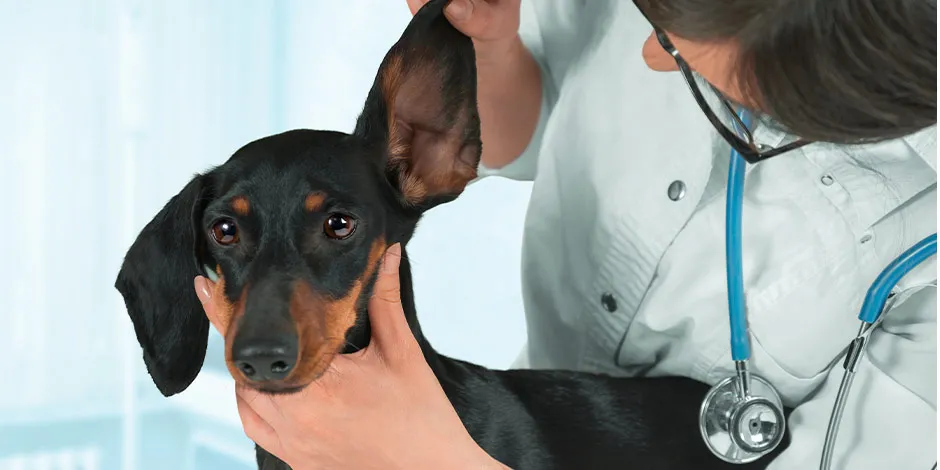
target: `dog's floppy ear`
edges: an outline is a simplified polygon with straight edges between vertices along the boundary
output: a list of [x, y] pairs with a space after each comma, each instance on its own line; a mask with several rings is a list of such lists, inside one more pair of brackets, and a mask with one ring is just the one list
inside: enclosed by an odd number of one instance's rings
[[383, 150], [386, 175], [406, 205], [426, 209], [456, 197], [476, 175], [481, 153], [480, 125], [476, 101], [476, 75], [475, 56], [472, 41], [453, 27], [442, 13], [447, 0], [432, 0], [417, 12], [399, 40], [385, 56], [354, 132]]
[[206, 353], [209, 323], [194, 290], [193, 278], [202, 273], [199, 254], [203, 252], [204, 239], [198, 229], [207, 200], [208, 176], [196, 175], [178, 195], [174, 196], [144, 228], [128, 251], [114, 285], [123, 297], [138, 340], [143, 350], [143, 357], [148, 371], [157, 387], [164, 396], [171, 396], [184, 390], [191, 384], [202, 367]]

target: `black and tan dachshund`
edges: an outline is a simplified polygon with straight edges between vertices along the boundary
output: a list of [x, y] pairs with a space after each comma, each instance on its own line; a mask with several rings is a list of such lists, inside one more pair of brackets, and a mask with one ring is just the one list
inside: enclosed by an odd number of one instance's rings
[[[266, 393], [291, 393], [302, 389], [322, 375], [334, 355], [367, 347], [371, 334], [366, 307], [384, 249], [397, 242], [406, 245], [424, 211], [456, 198], [475, 175], [481, 152], [480, 127], [476, 104], [475, 54], [471, 40], [454, 29], [441, 13], [446, 0], [434, 0], [423, 6], [385, 57], [352, 135], [330, 131], [294, 130], [245, 144], [224, 164], [193, 178], [144, 228], [127, 253], [115, 285], [124, 298], [151, 378], [167, 397], [186, 390], [201, 369], [206, 353], [209, 324], [193, 289], [193, 277], [215, 271], [217, 294], [228, 300], [225, 359], [234, 380]], [[514, 469], [710, 469], [763, 468], [770, 457], [747, 466], [728, 465], [706, 450], [697, 423], [699, 406], [708, 386], [686, 378], [619, 378], [571, 371], [493, 370], [437, 354], [422, 334], [416, 316], [408, 258], [403, 256], [400, 271], [401, 294], [407, 320], [429, 363], [473, 439], [492, 456]], [[288, 469], [286, 465], [258, 447], [259, 468]]]

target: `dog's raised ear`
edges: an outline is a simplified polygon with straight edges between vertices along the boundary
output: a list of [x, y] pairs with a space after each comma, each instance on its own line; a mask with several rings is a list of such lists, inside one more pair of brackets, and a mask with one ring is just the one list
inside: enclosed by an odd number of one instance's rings
[[443, 15], [443, 8], [449, 0], [432, 0], [418, 11], [398, 41], [385, 56], [356, 127], [354, 134], [383, 149], [386, 174], [406, 205], [425, 209], [457, 197], [476, 175], [481, 153], [480, 126], [476, 100], [476, 65], [472, 41], [453, 27]]
[[167, 397], [185, 390], [193, 381], [201, 369], [206, 355], [209, 324], [194, 289], [193, 280], [196, 275], [203, 274], [201, 255], [204, 251], [204, 239], [199, 231], [203, 211], [208, 200], [209, 177], [197, 174], [178, 195], [174, 196], [144, 228], [128, 251], [115, 283], [115, 287], [123, 297], [138, 340], [142, 348], [145, 365], [159, 391]]

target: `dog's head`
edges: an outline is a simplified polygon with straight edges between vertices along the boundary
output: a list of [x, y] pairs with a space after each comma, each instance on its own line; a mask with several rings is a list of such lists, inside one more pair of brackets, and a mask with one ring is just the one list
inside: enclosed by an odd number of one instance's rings
[[481, 150], [477, 109], [475, 59], [471, 41], [454, 29], [441, 13], [446, 0], [434, 0], [419, 11], [383, 61], [353, 134], [298, 129], [245, 144], [224, 164], [194, 178], [147, 224], [127, 253], [116, 282], [133, 323], [149, 374], [166, 397], [187, 389], [201, 368], [205, 357], [209, 324], [192, 286], [195, 275], [216, 277], [214, 298], [225, 299], [225, 360], [235, 380], [268, 393], [286, 393], [301, 389], [322, 374], [337, 353], [368, 342], [367, 302], [380, 260], [389, 244], [408, 241], [422, 212], [456, 197], [475, 176]]

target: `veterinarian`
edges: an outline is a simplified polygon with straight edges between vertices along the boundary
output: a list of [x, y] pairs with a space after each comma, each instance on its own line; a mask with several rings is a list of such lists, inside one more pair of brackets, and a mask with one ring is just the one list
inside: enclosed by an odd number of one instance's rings
[[[772, 470], [817, 468], [841, 375], [845, 346], [855, 333], [858, 311], [869, 285], [891, 260], [936, 229], [936, 2], [928, 0], [743, 0], [718, 2], [698, 0], [531, 0], [455, 0], [447, 9], [452, 24], [475, 40], [484, 149], [481, 174], [534, 182], [525, 224], [522, 271], [528, 342], [516, 366], [589, 370], [623, 376], [677, 374], [713, 384], [736, 373], [730, 352], [724, 243], [725, 193], [731, 143], [707, 117], [709, 109], [727, 128], [738, 129], [723, 101], [748, 112], [752, 144], [769, 157], [748, 166], [743, 206], [743, 276], [751, 344], [750, 370], [770, 382], [793, 412], [787, 424], [792, 444], [768, 465]], [[468, 437], [408, 332], [401, 314], [394, 247], [387, 255], [370, 309], [376, 342], [366, 350], [337, 361], [335, 378], [300, 395], [269, 398], [239, 389], [238, 406], [248, 436], [299, 470], [319, 468], [501, 468]], [[936, 261], [930, 260], [905, 277], [895, 306], [872, 336], [852, 389], [834, 452], [833, 469], [930, 469], [936, 459], [936, 288]], [[679, 69], [683, 60], [696, 74], [689, 84]], [[413, 13], [424, 2], [407, 0]], [[653, 24], [664, 32], [665, 42], [652, 31]]]

